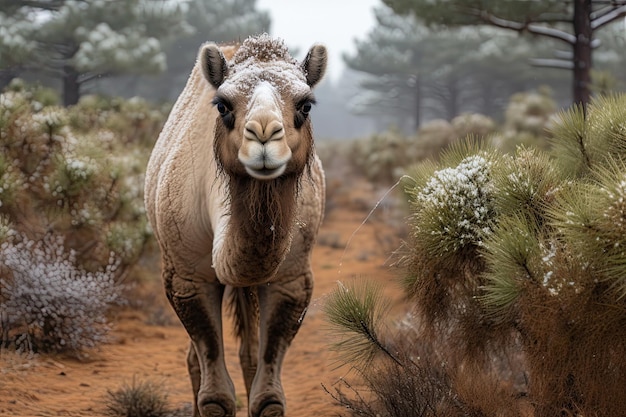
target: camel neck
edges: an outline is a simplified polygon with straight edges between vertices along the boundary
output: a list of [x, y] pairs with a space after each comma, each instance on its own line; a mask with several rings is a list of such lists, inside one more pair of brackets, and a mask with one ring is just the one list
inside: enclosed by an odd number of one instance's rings
[[242, 281], [243, 285], [268, 282], [274, 275], [287, 254], [291, 245], [292, 235], [297, 203], [298, 179], [294, 176], [285, 176], [271, 181], [260, 181], [245, 177], [231, 177], [229, 182], [230, 200], [230, 218], [224, 243], [230, 266], [229, 270], [236, 276], [231, 278]]

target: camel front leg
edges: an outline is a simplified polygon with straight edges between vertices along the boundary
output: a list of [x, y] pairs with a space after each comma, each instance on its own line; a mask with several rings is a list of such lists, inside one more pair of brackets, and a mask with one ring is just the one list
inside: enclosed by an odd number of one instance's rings
[[260, 314], [260, 340], [258, 366], [249, 397], [249, 417], [280, 417], [285, 415], [285, 398], [281, 382], [281, 375], [282, 363], [287, 350], [300, 327], [303, 318], [310, 301], [313, 288], [313, 279], [310, 271], [288, 282], [278, 282], [259, 286], [258, 291]]
[[233, 384], [225, 365], [222, 331], [222, 314], [221, 310], [224, 286], [218, 283], [195, 282], [178, 277], [174, 274], [166, 284], [166, 292], [171, 304], [192, 340], [188, 356], [188, 366], [195, 398], [194, 411], [194, 416], [209, 417], [234, 417], [236, 413], [235, 393]]

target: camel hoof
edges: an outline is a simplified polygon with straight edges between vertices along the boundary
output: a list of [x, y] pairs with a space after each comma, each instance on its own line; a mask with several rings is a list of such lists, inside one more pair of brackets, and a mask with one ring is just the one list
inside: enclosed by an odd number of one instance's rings
[[200, 413], [202, 417], [234, 417], [234, 414], [228, 413], [226, 409], [219, 404], [215, 402], [208, 402], [203, 404], [200, 408]]
[[259, 417], [284, 417], [284, 408], [282, 404], [278, 403], [267, 403], [262, 409], [259, 415]]

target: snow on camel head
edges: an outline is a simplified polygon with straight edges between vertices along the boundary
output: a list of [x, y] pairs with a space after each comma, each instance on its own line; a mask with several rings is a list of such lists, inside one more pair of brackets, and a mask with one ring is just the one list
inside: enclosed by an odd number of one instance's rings
[[260, 180], [270, 180], [285, 174], [300, 174], [312, 156], [312, 132], [308, 115], [315, 100], [311, 90], [322, 78], [326, 69], [327, 55], [325, 46], [317, 45], [312, 47], [302, 64], [291, 57], [283, 41], [265, 34], [246, 39], [228, 62], [223, 52], [216, 44], [208, 43], [201, 47], [198, 58], [204, 77], [217, 90], [213, 102], [222, 122], [216, 125], [215, 152], [220, 168], [230, 175], [248, 175]]

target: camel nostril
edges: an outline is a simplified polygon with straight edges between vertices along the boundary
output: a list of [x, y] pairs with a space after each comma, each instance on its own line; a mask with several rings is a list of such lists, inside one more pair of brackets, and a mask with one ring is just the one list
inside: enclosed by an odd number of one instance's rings
[[254, 120], [250, 120], [245, 124], [244, 129], [244, 137], [250, 140], [252, 140], [264, 142], [263, 137], [263, 126], [258, 122]]
[[274, 136], [278, 136], [282, 137], [283, 127], [282, 126], [275, 128], [269, 136], [270, 139], [278, 139], [278, 138]]
[[264, 143], [271, 140], [276, 140], [282, 138], [284, 131], [283, 124], [277, 120], [273, 120], [266, 122], [263, 120], [249, 120], [244, 127], [244, 137], [250, 140], [255, 140]]

